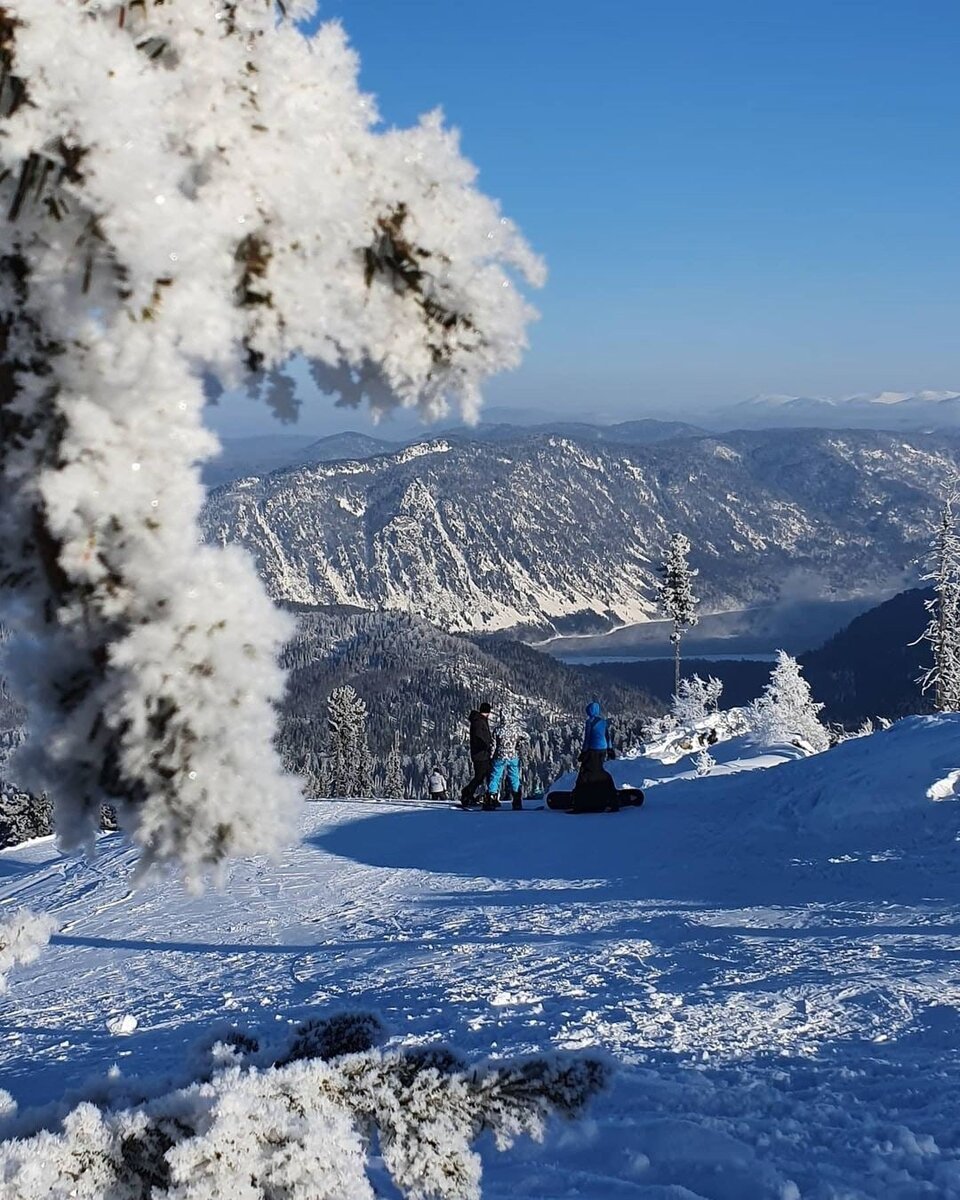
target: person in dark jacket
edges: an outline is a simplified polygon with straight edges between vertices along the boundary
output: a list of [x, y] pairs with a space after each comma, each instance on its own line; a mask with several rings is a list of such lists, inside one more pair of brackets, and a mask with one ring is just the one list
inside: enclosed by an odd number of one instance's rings
[[469, 718], [469, 746], [473, 769], [473, 778], [461, 791], [461, 804], [466, 808], [477, 802], [477, 792], [482, 789], [485, 795], [492, 762], [493, 740], [488, 719], [492, 707], [487, 701], [471, 712]]
[[605, 768], [606, 761], [615, 757], [612, 730], [608, 721], [601, 714], [600, 704], [595, 701], [588, 704], [581, 752], [579, 757], [580, 767], [573, 793], [572, 812], [616, 811], [619, 807], [617, 789], [613, 779]]

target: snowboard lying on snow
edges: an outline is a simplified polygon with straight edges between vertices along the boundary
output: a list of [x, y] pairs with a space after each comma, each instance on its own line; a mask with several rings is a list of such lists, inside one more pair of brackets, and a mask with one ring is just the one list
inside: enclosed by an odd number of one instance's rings
[[[552, 809], [569, 811], [573, 810], [574, 795], [573, 791], [553, 790], [547, 796], [547, 806]], [[641, 807], [644, 802], [644, 794], [641, 789], [633, 788], [617, 789], [615, 795], [620, 807]], [[605, 811], [602, 809], [594, 809], [584, 808], [582, 812], [599, 811]]]
[[472, 812], [515, 811], [539, 811], [545, 808], [544, 803], [539, 803], [528, 805], [524, 804], [522, 808], [518, 810], [513, 809], [509, 803], [501, 803], [497, 808], [491, 809], [484, 809], [480, 804], [463, 807], [459, 802], [452, 806], [461, 811]]

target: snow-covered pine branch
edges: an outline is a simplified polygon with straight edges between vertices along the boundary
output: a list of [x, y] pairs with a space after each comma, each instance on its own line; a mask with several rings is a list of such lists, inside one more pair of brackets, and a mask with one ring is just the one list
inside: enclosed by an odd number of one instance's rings
[[365, 1014], [343, 1014], [332, 1019], [306, 1022], [272, 1064], [256, 1038], [237, 1031], [210, 1047], [207, 1069], [193, 1085], [121, 1107], [82, 1103], [64, 1119], [61, 1133], [42, 1132], [0, 1143], [0, 1200], [41, 1200], [66, 1194], [81, 1200], [101, 1200], [105, 1195], [175, 1200], [236, 1195], [308, 1200], [321, 1197], [373, 1200], [367, 1160], [375, 1145], [398, 1192], [411, 1200], [479, 1200], [481, 1164], [472, 1144], [484, 1130], [492, 1132], [498, 1148], [505, 1149], [521, 1134], [541, 1140], [550, 1116], [574, 1117], [609, 1078], [609, 1067], [596, 1057], [555, 1055], [469, 1066], [443, 1047], [379, 1050], [380, 1024]]
[[931, 648], [933, 663], [919, 680], [923, 691], [933, 690], [935, 709], [940, 712], [960, 712], [960, 532], [957, 528], [957, 509], [960, 505], [960, 497], [955, 493], [948, 496], [942, 507], [939, 525], [931, 547], [923, 580], [933, 583], [933, 597], [925, 603], [930, 620], [920, 640], [926, 640]]
[[800, 665], [795, 658], [780, 650], [770, 678], [760, 697], [745, 710], [749, 724], [759, 742], [766, 745], [789, 744], [799, 745], [811, 752], [821, 752], [829, 747], [829, 735], [818, 716], [824, 705], [813, 700], [808, 682], [802, 676]]
[[696, 611], [699, 600], [693, 593], [692, 582], [699, 572], [689, 566], [688, 560], [691, 544], [685, 535], [678, 532], [671, 537], [666, 559], [661, 568], [662, 577], [658, 587], [659, 602], [664, 613], [673, 626], [670, 638], [675, 650], [675, 695], [680, 693], [680, 644], [684, 632], [698, 623], [699, 618]]
[[543, 268], [496, 206], [474, 188], [475, 172], [436, 112], [406, 131], [379, 127], [375, 105], [357, 87], [357, 60], [334, 22], [306, 40], [291, 19], [309, 15], [314, 5], [277, 6], [270, 0], [144, 2], [11, 0], [0, 11], [0, 199], [7, 218], [0, 233], [0, 477], [0, 585], [15, 638], [3, 669], [30, 710], [30, 738], [16, 769], [25, 786], [56, 798], [58, 830], [67, 847], [91, 842], [105, 801], [144, 849], [143, 863], [175, 861], [191, 880], [227, 855], [267, 849], [282, 833], [299, 795], [299, 782], [283, 775], [272, 746], [283, 679], [273, 660], [293, 626], [271, 606], [245, 555], [200, 544], [198, 464], [217, 448], [201, 423], [205, 377], [229, 387], [248, 379], [284, 419], [296, 411], [283, 364], [299, 351], [326, 388], [381, 410], [400, 402], [435, 416], [452, 400], [471, 414], [485, 376], [518, 362], [530, 313], [510, 273], [538, 282]]

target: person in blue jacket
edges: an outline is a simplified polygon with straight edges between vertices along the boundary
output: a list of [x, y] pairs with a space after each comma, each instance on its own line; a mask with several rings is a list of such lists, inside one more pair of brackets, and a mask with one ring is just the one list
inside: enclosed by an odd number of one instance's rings
[[587, 705], [582, 748], [579, 757], [580, 767], [573, 793], [572, 812], [583, 812], [617, 810], [619, 806], [616, 786], [613, 779], [605, 768], [606, 760], [616, 757], [612, 731], [609, 721], [601, 715], [601, 706], [596, 700]]

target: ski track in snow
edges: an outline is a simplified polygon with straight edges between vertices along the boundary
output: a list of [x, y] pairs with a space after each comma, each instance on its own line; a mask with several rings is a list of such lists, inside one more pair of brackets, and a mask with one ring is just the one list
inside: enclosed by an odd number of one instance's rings
[[[895, 1200], [960, 1196], [960, 882], [956, 863], [958, 815], [951, 803], [929, 804], [935, 822], [890, 841], [890, 830], [799, 834], [746, 814], [777, 770], [657, 787], [645, 809], [598, 816], [483, 814], [354, 800], [307, 805], [302, 839], [275, 864], [251, 859], [232, 865], [221, 890], [196, 898], [166, 880], [130, 890], [135, 856], [119, 835], [104, 836], [95, 862], [60, 857], [50, 841], [0, 854], [0, 911], [24, 905], [54, 913], [61, 929], [37, 964], [15, 970], [0, 1005], [0, 1081], [23, 1106], [53, 1099], [118, 1065], [125, 1074], [177, 1069], [190, 1045], [219, 1023], [259, 1028], [345, 1007], [376, 1009], [399, 1041], [450, 1042], [475, 1057], [601, 1046], [623, 1064], [613, 1087], [580, 1123], [555, 1126], [544, 1147], [522, 1143], [504, 1155], [485, 1147], [485, 1198], [641, 1197], [647, 1200]], [[742, 804], [723, 803], [736, 785]]]

